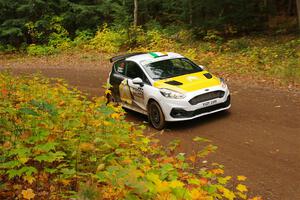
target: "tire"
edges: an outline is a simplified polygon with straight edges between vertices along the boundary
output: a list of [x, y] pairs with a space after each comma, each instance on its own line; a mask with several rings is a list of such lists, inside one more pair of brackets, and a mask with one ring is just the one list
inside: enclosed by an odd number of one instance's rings
[[151, 101], [148, 106], [148, 117], [149, 121], [154, 128], [158, 130], [162, 130], [165, 126], [165, 124], [166, 124], [164, 115], [158, 103], [154, 101]]

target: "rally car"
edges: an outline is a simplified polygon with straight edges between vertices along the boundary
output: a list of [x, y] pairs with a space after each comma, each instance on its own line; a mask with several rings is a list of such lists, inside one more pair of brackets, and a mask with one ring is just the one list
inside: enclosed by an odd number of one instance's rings
[[133, 53], [117, 56], [110, 59], [113, 64], [108, 80], [109, 85], [111, 86], [107, 96], [108, 101], [112, 101], [117, 103], [128, 109], [147, 115], [152, 126], [158, 130], [163, 129], [167, 121], [178, 121], [187, 120], [224, 110], [229, 109], [231, 105], [230, 100], [230, 92], [224, 80], [213, 75], [205, 70], [203, 66], [199, 66], [187, 58], [179, 54], [170, 52], [166, 53], [154, 52], [148, 53]]

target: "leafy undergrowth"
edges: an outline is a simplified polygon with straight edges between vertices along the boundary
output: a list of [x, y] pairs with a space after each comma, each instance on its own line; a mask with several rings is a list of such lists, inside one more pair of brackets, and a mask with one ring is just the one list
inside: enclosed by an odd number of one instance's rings
[[[39, 76], [29, 77], [14, 77], [6, 73], [0, 73], [0, 80], [0, 171], [0, 199], [61, 199], [66, 198], [89, 199], [236, 199], [247, 199], [247, 187], [240, 182], [247, 178], [239, 175], [236, 179], [224, 175], [223, 166], [214, 163], [210, 169], [202, 168], [196, 173], [194, 166], [211, 152], [215, 150], [214, 146], [209, 144], [201, 151], [194, 155], [187, 157], [182, 153], [177, 154], [173, 153], [179, 142], [173, 142], [167, 147], [160, 146], [159, 141], [143, 134], [143, 128], [135, 125], [124, 120], [124, 112], [121, 108], [105, 104], [104, 98], [98, 98], [90, 101], [75, 89], [71, 89], [61, 80], [48, 80]], [[207, 139], [195, 138], [194, 142], [208, 143]]]
[[[32, 44], [26, 48], [27, 53], [34, 56], [54, 54], [65, 51], [73, 51], [78, 48], [82, 51], [95, 51], [103, 53], [116, 54], [121, 51], [127, 51], [131, 52], [142, 51], [146, 52], [153, 51], [171, 51], [180, 53], [190, 58], [207, 67], [211, 70], [217, 73], [229, 73], [246, 75], [250, 75], [254, 77], [275, 79], [290, 85], [300, 85], [300, 39], [298, 35], [275, 36], [260, 36], [252, 37], [250, 36], [228, 39], [223, 38], [219, 32], [213, 30], [202, 33], [201, 37], [196, 33], [191, 30], [178, 27], [169, 27], [165, 28], [159, 27], [154, 27], [146, 29], [141, 27], [134, 27], [125, 28], [109, 27], [105, 24], [93, 36], [87, 32], [79, 32], [75, 38], [71, 40], [69, 34], [61, 25], [61, 18], [54, 19], [51, 26], [54, 31], [46, 45]], [[35, 27], [32, 27], [32, 33], [36, 33]]]

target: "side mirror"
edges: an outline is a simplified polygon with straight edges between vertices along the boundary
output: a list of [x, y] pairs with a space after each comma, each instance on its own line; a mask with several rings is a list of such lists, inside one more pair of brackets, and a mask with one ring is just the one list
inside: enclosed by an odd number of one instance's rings
[[137, 77], [138, 78], [135, 78], [132, 80], [133, 84], [136, 84], [141, 86], [141, 88], [144, 84], [141, 78]]
[[203, 70], [205, 70], [205, 67], [201, 65], [197, 65]]

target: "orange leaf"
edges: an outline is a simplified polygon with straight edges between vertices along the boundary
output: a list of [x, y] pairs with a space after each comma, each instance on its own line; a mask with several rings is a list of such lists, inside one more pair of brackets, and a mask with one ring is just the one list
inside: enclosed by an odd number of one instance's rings
[[194, 156], [190, 156], [188, 159], [192, 162], [194, 163], [196, 160], [196, 155], [192, 155]]
[[201, 186], [202, 185], [206, 185], [208, 182], [209, 181], [205, 178], [201, 178], [199, 179], [200, 181]]
[[22, 190], [23, 199], [24, 198], [29, 200], [34, 198], [35, 196], [35, 194], [32, 189], [28, 188], [30, 189], [24, 190]]
[[92, 143], [88, 143], [84, 142], [86, 143], [81, 143], [79, 146], [80, 150], [85, 151], [91, 151], [95, 149], [95, 147]]
[[254, 197], [248, 200], [263, 200], [262, 197], [258, 196], [256, 197]]
[[242, 175], [239, 176], [237, 176], [237, 180], [240, 181], [244, 181], [248, 178]]
[[7, 96], [8, 92], [6, 89], [3, 89], [1, 90], [2, 96]]
[[212, 173], [217, 175], [220, 174], [224, 174], [224, 170], [220, 169], [215, 169], [211, 170]]

